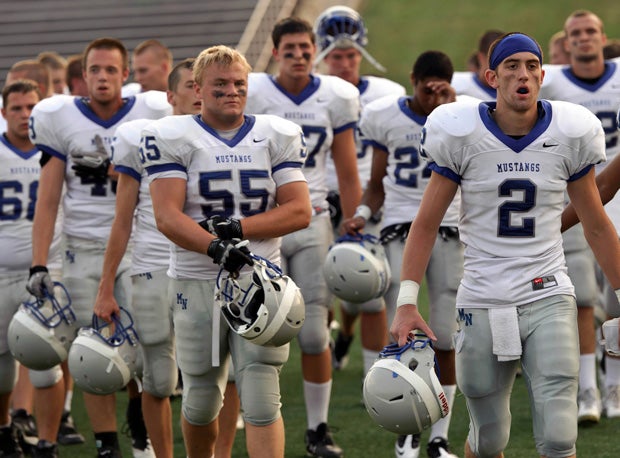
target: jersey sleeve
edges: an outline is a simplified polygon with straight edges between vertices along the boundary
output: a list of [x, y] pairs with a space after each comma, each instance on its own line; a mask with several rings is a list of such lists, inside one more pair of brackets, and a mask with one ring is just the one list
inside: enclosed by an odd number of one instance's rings
[[186, 148], [181, 141], [183, 135], [185, 122], [188, 116], [174, 116], [166, 117], [151, 123], [144, 127], [141, 133], [140, 146], [140, 156], [149, 177], [150, 181], [160, 178], [180, 178], [187, 179], [187, 155], [182, 155]]
[[296, 181], [307, 181], [301, 169], [305, 161], [307, 153], [305, 142], [301, 128], [296, 124], [276, 116], [266, 115], [257, 117], [262, 119], [267, 123], [269, 128], [274, 132], [271, 138], [271, 152], [272, 174], [277, 186]]
[[152, 121], [148, 120], [137, 120], [125, 123], [119, 126], [115, 133], [112, 146], [112, 162], [115, 167], [115, 171], [126, 174], [140, 182], [143, 170], [143, 165], [138, 155], [142, 128]]
[[55, 96], [43, 100], [36, 104], [31, 114], [29, 134], [31, 140], [43, 152], [56, 157], [64, 161], [67, 161], [67, 145], [64, 143], [60, 134], [63, 130], [58, 127], [56, 122], [63, 117], [63, 109], [67, 103], [73, 103], [73, 97], [69, 96]]
[[388, 143], [386, 135], [388, 131], [383, 123], [382, 113], [392, 104], [397, 104], [398, 97], [388, 96], [369, 103], [363, 108], [359, 123], [359, 129], [365, 139], [369, 141], [372, 146], [388, 151], [387, 143]]
[[360, 97], [359, 92], [356, 87], [349, 83], [336, 77], [331, 77], [323, 82], [330, 84], [332, 93], [331, 101], [329, 106], [334, 134], [337, 134], [347, 129], [356, 127], [360, 113]]

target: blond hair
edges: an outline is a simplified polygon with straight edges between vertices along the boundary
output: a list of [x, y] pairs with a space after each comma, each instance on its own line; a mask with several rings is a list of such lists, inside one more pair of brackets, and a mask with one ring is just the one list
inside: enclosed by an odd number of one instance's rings
[[206, 49], [201, 52], [196, 59], [193, 66], [193, 80], [199, 85], [201, 85], [203, 73], [209, 67], [213, 65], [221, 65], [227, 67], [235, 63], [240, 63], [247, 72], [248, 74], [252, 69], [250, 65], [242, 54], [236, 50], [227, 46], [221, 45], [217, 45]]

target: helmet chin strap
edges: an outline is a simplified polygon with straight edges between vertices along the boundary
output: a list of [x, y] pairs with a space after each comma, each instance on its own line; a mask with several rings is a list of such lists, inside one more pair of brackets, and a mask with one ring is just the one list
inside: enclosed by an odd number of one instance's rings
[[363, 56], [369, 62], [378, 70], [384, 73], [387, 71], [385, 67], [381, 65], [378, 61], [371, 56], [365, 48], [361, 46], [356, 42], [347, 38], [342, 37], [335, 40], [316, 56], [314, 62], [315, 68], [333, 49], [340, 48], [347, 48], [352, 47], [358, 50]]

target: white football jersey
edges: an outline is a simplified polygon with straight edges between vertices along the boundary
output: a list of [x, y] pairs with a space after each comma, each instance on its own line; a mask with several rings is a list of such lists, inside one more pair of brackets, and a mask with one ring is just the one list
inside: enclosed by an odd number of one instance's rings
[[[368, 104], [373, 101], [386, 96], [404, 96], [406, 92], [405, 88], [401, 85], [386, 78], [371, 76], [362, 76], [357, 87], [360, 93], [360, 108], [363, 109]], [[358, 162], [357, 160], [358, 172], [362, 188], [365, 188], [370, 178], [372, 163], [372, 147], [369, 141], [364, 137], [362, 132], [358, 129], [355, 137]], [[329, 191], [338, 191], [338, 181], [334, 163], [330, 152], [327, 157], [327, 183]]]
[[457, 295], [458, 307], [489, 307], [524, 304], [550, 295], [575, 293], [565, 266], [560, 229], [560, 221], [567, 181], [578, 179], [593, 166], [605, 160], [604, 133], [599, 121], [590, 111], [580, 106], [564, 102], [539, 101], [539, 120], [529, 134], [519, 139], [505, 135], [490, 116], [493, 101], [476, 105], [458, 102], [440, 106], [428, 117], [420, 146], [432, 162], [431, 169], [459, 183], [462, 191], [459, 227], [461, 238], [465, 245], [464, 276]]
[[[412, 221], [419, 209], [423, 194], [431, 174], [428, 164], [419, 154], [418, 150], [423, 126], [426, 121], [426, 117], [418, 115], [410, 109], [408, 103], [411, 97], [385, 97], [364, 106], [360, 122], [360, 131], [369, 144], [388, 152], [386, 176], [382, 179], [385, 193], [382, 224], [384, 228], [396, 224], [408, 223]], [[442, 220], [442, 226], [457, 226], [459, 210], [460, 193], [457, 194]]]
[[335, 76], [323, 75], [311, 75], [311, 82], [299, 96], [290, 95], [278, 84], [273, 76], [263, 73], [251, 73], [249, 77], [248, 98], [246, 109], [247, 113], [276, 115], [296, 123], [302, 128], [307, 146], [308, 155], [303, 170], [308, 182], [312, 204], [314, 208], [328, 209], [326, 200], [328, 189], [327, 184], [326, 161], [335, 134], [351, 128], [356, 128], [359, 115], [359, 91], [351, 84]]
[[44, 152], [66, 162], [66, 172], [65, 177], [66, 193], [63, 199], [64, 222], [62, 231], [71, 236], [93, 240], [107, 240], [114, 215], [115, 200], [114, 189], [115, 185], [110, 178], [95, 179], [78, 177], [73, 169], [72, 154], [82, 152], [95, 152], [98, 144], [103, 144], [109, 157], [115, 130], [122, 123], [136, 119], [157, 119], [170, 114], [172, 109], [167, 101], [165, 93], [157, 91], [151, 91], [127, 98], [123, 107], [110, 120], [102, 120], [95, 115], [86, 103], [86, 98], [60, 95], [43, 100], [36, 105], [31, 116], [31, 140]]
[[[306, 180], [301, 170], [306, 154], [301, 129], [297, 125], [274, 116], [246, 116], [243, 125], [231, 140], [223, 138], [214, 130], [202, 122], [200, 114], [169, 117], [149, 124], [142, 130], [141, 153], [150, 181], [158, 179], [179, 178], [187, 180], [186, 202], [183, 212], [198, 222], [213, 215], [242, 219], [274, 208], [277, 188], [288, 183]], [[187, 250], [172, 244], [169, 275], [178, 279], [215, 279], [220, 269], [208, 255]], [[280, 258], [280, 238], [250, 240], [249, 249], [255, 254], [279, 264]]]
[[457, 95], [467, 95], [482, 100], [492, 101], [496, 100], [496, 90], [482, 83], [475, 72], [470, 72], [458, 71], [453, 73], [453, 77], [451, 83], [455, 90]]
[[[601, 122], [606, 136], [606, 147], [607, 163], [612, 160], [620, 151], [620, 134], [618, 130], [617, 115], [620, 108], [620, 62], [615, 60], [605, 62], [605, 71], [601, 77], [593, 82], [586, 82], [575, 77], [569, 66], [545, 65], [545, 75], [542, 88], [539, 97], [554, 100], [563, 100], [579, 104], [587, 108], [597, 116]], [[617, 231], [620, 235], [620, 196], [616, 196], [605, 208]], [[602, 170], [606, 162], [597, 167], [597, 171]]]
[[170, 255], [170, 242], [156, 227], [151, 196], [149, 190], [148, 176], [139, 155], [140, 142], [142, 129], [153, 120], [147, 119], [138, 119], [121, 124], [116, 130], [112, 146], [113, 154], [111, 158], [115, 171], [128, 175], [140, 183], [138, 199], [132, 234], [132, 261], [131, 274], [133, 275], [155, 271], [168, 268]]

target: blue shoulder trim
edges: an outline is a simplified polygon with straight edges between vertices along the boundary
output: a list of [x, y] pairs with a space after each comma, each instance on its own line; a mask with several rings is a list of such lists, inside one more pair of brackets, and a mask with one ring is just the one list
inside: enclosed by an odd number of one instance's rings
[[114, 168], [115, 171], [129, 176], [135, 179], [136, 181], [141, 182], [141, 178], [142, 178], [141, 174], [139, 173], [134, 169], [130, 167], [121, 165], [115, 165]]
[[432, 171], [441, 175], [455, 182], [460, 185], [461, 181], [461, 177], [453, 171], [446, 167], [442, 167], [436, 164], [436, 162], [430, 162], [427, 167]]
[[146, 167], [146, 171], [149, 176], [157, 173], [169, 171], [179, 171], [187, 173], [186, 168], [180, 164], [174, 163], [169, 163], [165, 164], [160, 164]]

